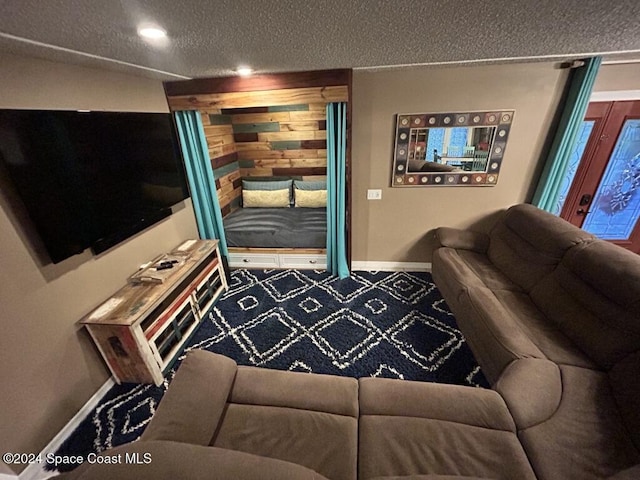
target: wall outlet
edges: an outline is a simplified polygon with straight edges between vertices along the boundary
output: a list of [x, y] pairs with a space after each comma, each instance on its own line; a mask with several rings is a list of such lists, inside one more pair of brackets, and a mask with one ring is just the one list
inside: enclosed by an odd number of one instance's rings
[[368, 189], [367, 194], [367, 199], [370, 200], [381, 200], [382, 198], [382, 190], [380, 189]]

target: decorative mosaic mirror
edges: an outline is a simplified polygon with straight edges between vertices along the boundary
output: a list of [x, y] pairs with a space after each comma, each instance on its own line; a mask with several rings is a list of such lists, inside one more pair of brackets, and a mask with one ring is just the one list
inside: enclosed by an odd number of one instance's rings
[[398, 114], [397, 118], [392, 183], [392, 187], [438, 186], [492, 186], [497, 183], [507, 141], [514, 114], [513, 110], [481, 112], [408, 114]]

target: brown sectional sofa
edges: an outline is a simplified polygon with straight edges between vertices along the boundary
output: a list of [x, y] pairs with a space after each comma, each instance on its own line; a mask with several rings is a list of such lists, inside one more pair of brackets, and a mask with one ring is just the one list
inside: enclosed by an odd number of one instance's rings
[[226, 357], [202, 351], [189, 352], [140, 441], [102, 453], [150, 453], [153, 460], [149, 465], [84, 465], [63, 477], [69, 479], [137, 478], [250, 479], [422, 479], [426, 480], [481, 479], [594, 479], [625, 480], [640, 479], [640, 257], [600, 241], [557, 218], [524, 204], [508, 209], [488, 235], [444, 228], [435, 231], [438, 244], [433, 257], [433, 275], [494, 389], [488, 389], [374, 378], [356, 379], [237, 366]]
[[504, 401], [495, 391], [470, 387], [370, 378], [359, 379], [238, 366], [230, 358], [195, 349], [184, 360], [140, 441], [103, 452], [106, 456], [151, 453], [152, 462], [147, 465], [85, 464], [60, 478], [79, 480], [120, 478], [153, 479], [161, 478], [210, 479], [323, 479], [336, 480], [412, 478], [421, 479], [534, 479], [528, 460], [517, 438], [515, 425]]
[[495, 390], [503, 397], [516, 424], [519, 438], [539, 480], [569, 478], [600, 479], [609, 477], [630, 468], [629, 478], [640, 478], [640, 256], [600, 240], [556, 217], [529, 205], [518, 205], [508, 209], [488, 234], [442, 228], [435, 231], [438, 244], [433, 256], [433, 276], [484, 372]]

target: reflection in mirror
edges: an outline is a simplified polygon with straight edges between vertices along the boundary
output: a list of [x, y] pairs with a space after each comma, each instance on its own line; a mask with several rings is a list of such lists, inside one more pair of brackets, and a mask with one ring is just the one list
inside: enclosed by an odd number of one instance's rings
[[394, 164], [393, 186], [464, 185], [491, 185], [496, 183], [507, 138], [514, 111], [504, 112], [477, 112], [463, 113], [398, 115]]

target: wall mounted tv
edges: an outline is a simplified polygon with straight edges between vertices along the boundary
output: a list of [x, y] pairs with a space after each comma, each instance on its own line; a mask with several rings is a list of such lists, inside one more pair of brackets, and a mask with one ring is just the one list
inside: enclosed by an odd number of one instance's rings
[[97, 255], [171, 214], [171, 207], [185, 199], [188, 195], [181, 156], [171, 115], [167, 113], [140, 113], [22, 110], [0, 110], [0, 164], [20, 197], [53, 262], [57, 263], [90, 247]]

